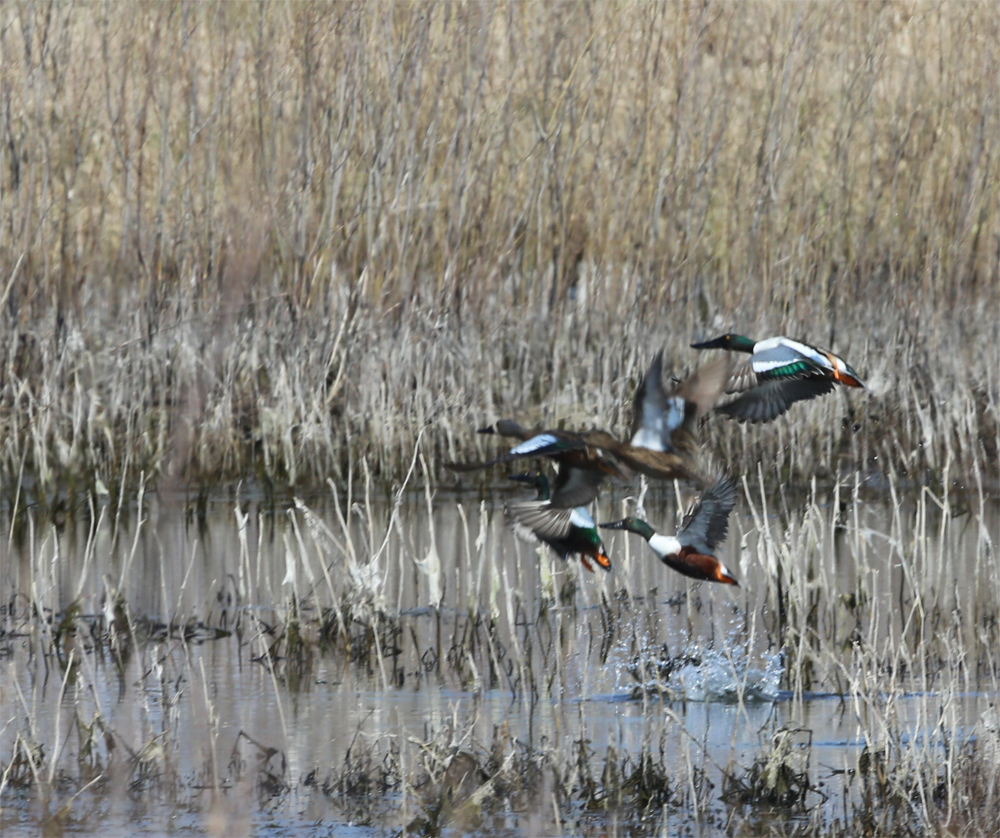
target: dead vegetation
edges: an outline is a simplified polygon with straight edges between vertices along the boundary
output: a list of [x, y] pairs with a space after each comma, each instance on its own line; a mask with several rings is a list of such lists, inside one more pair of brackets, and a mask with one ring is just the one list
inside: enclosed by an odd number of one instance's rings
[[430, 467], [479, 454], [469, 429], [502, 416], [622, 429], [622, 407], [650, 356], [663, 343], [678, 374], [697, 363], [688, 342], [732, 327], [751, 335], [786, 333], [830, 345], [860, 369], [875, 394], [798, 407], [790, 420], [751, 432], [714, 422], [710, 443], [737, 469], [768, 463], [768, 480], [828, 479], [856, 469], [942, 477], [996, 472], [998, 430], [997, 333], [1000, 130], [1000, 14], [992, 3], [645, 4], [633, 7], [530, 4], [133, 4], [96, 7], [17, 0], [0, 9], [0, 479], [35, 503], [67, 504], [137, 486], [141, 475], [163, 487], [253, 479], [267, 490], [359, 474], [362, 457], [375, 474], [400, 479], [421, 433]]
[[[999, 589], [996, 577], [1000, 309], [1000, 11], [991, 3], [542, 4], [55, 4], [18, 0], [0, 6], [0, 688], [0, 828], [56, 835], [121, 822], [236, 835], [288, 817], [409, 835], [486, 832], [877, 836], [1000, 833]], [[679, 375], [699, 361], [687, 343], [732, 328], [757, 337], [784, 332], [832, 346], [859, 370], [873, 390], [797, 406], [787, 420], [751, 429], [709, 421], [708, 446], [743, 478], [741, 506], [750, 516], [728, 545], [747, 587], [734, 601], [652, 572], [648, 556], [617, 540], [615, 573], [599, 583], [504, 542], [502, 522], [482, 496], [433, 497], [443, 460], [479, 459], [488, 443], [470, 430], [505, 415], [548, 425], [625, 427], [624, 408], [652, 353], [663, 344]], [[852, 729], [831, 765], [802, 721], [825, 693]], [[693, 719], [697, 705], [732, 711], [753, 746], [719, 749]], [[434, 697], [418, 727], [398, 709], [411, 695]], [[621, 699], [642, 724], [601, 712]], [[366, 694], [389, 708], [352, 716]], [[166, 523], [171, 503], [184, 507], [183, 526]]]
[[[951, 829], [985, 835], [995, 831], [1000, 787], [997, 657], [1000, 595], [989, 568], [997, 538], [995, 500], [983, 494], [976, 505], [924, 489], [906, 500], [894, 481], [895, 505], [879, 513], [856, 493], [815, 493], [799, 501], [744, 484], [749, 517], [733, 521], [747, 599], [722, 599], [681, 577], [664, 593], [662, 568], [623, 541], [614, 544], [615, 575], [575, 580], [581, 569], [515, 546], [496, 511], [406, 497], [404, 484], [389, 503], [332, 491], [325, 506], [297, 499], [285, 509], [240, 503], [226, 520], [189, 528], [178, 573], [154, 556], [159, 583], [149, 584], [142, 547], [156, 500], [146, 495], [129, 528], [116, 534], [114, 518], [97, 510], [74, 554], [59, 524], [39, 521], [5, 567], [0, 691], [14, 715], [0, 735], [4, 826], [27, 822], [52, 834], [88, 828], [109, 805], [125, 819], [158, 819], [180, 807], [210, 833], [245, 832], [271, 815], [368, 826], [377, 832], [428, 836], [503, 831], [660, 833], [700, 825], [713, 834], [933, 835]], [[711, 745], [697, 706], [736, 713], [740, 733], [757, 744]], [[843, 717], [847, 739], [834, 749], [798, 722], [820, 715]], [[398, 720], [384, 708], [412, 695], [436, 708], [415, 722]], [[201, 544], [221, 550], [201, 582], [192, 576]], [[619, 700], [632, 710], [607, 726], [607, 708]], [[975, 583], [940, 582], [970, 572]], [[172, 529], [162, 521], [154, 544]]]

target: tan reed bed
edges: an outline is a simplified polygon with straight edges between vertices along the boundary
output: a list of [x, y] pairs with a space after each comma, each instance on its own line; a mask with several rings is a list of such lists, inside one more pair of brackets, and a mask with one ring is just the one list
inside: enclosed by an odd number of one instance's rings
[[22, 0], [0, 8], [0, 476], [6, 493], [22, 476], [31, 496], [138, 485], [140, 473], [160, 485], [253, 478], [278, 486], [341, 478], [363, 455], [377, 474], [401, 480], [418, 434], [436, 475], [443, 459], [476, 453], [471, 427], [506, 414], [622, 429], [624, 405], [645, 362], [662, 343], [678, 373], [698, 363], [687, 343], [730, 328], [756, 336], [785, 332], [833, 347], [872, 384], [873, 398], [836, 394], [764, 430], [713, 423], [711, 445], [743, 471], [765, 461], [769, 479], [801, 480], [859, 469], [965, 479], [979, 469], [995, 480], [998, 457], [998, 225], [1000, 11], [988, 3], [809, 3], [548, 5], [544, 4], [184, 4], [56, 5]]

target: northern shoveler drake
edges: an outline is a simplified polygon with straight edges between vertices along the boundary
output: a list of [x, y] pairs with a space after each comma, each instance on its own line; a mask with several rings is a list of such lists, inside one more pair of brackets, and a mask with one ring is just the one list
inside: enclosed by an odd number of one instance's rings
[[730, 571], [713, 555], [716, 547], [725, 540], [728, 530], [728, 518], [736, 502], [736, 483], [731, 477], [727, 477], [720, 480], [703, 492], [700, 498], [689, 510], [675, 536], [660, 535], [645, 521], [636, 517], [600, 524], [600, 528], [625, 530], [641, 535], [664, 564], [682, 574], [693, 579], [739, 585]]
[[[583, 566], [592, 573], [593, 567], [587, 558], [592, 559], [605, 570], [611, 570], [611, 563], [591, 515], [584, 506], [569, 507], [555, 505], [560, 489], [551, 494], [547, 478], [539, 470], [524, 474], [510, 475], [511, 479], [532, 484], [539, 490], [535, 500], [508, 502], [505, 507], [505, 513], [517, 536], [523, 540], [548, 544], [561, 558], [566, 559], [572, 555], [579, 555]], [[569, 475], [564, 484], [571, 485], [577, 479], [577, 475]]]
[[690, 345], [696, 349], [722, 349], [752, 354], [749, 362], [739, 367], [730, 378], [725, 392], [740, 394], [737, 398], [719, 406], [715, 409], [741, 422], [759, 423], [771, 421], [786, 412], [793, 403], [818, 397], [832, 391], [836, 382], [848, 387], [865, 387], [857, 373], [846, 361], [830, 352], [784, 336], [773, 337], [757, 342], [742, 335], [728, 334], [708, 341]]
[[528, 457], [550, 457], [567, 466], [628, 480], [637, 472], [659, 479], [689, 478], [704, 486], [706, 482], [698, 466], [697, 423], [701, 416], [713, 407], [723, 393], [732, 369], [731, 360], [722, 359], [702, 367], [668, 393], [664, 390], [662, 380], [662, 351], [655, 356], [634, 397], [632, 427], [628, 440], [623, 442], [602, 430], [571, 432], [560, 430], [529, 431], [513, 420], [502, 420], [478, 431], [523, 439], [521, 444], [487, 463], [447, 464], [454, 471], [468, 471]]

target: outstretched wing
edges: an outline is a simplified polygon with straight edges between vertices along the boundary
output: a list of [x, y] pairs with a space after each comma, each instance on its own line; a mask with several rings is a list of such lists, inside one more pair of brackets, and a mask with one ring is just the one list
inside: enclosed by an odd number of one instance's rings
[[687, 407], [685, 427], [693, 431], [698, 419], [713, 408], [723, 395], [730, 379], [734, 364], [732, 357], [728, 354], [700, 367], [686, 379], [670, 394], [672, 399], [683, 399]]
[[734, 363], [728, 355], [701, 367], [668, 393], [662, 388], [662, 349], [655, 357], [636, 393], [633, 404], [633, 421], [630, 438], [631, 446], [669, 453], [692, 443], [686, 438], [695, 431], [698, 419], [714, 406], [723, 394]]
[[835, 382], [819, 378], [803, 378], [767, 381], [752, 389], [748, 390], [732, 401], [717, 407], [716, 410], [741, 422], [759, 423], [771, 421], [786, 412], [794, 402], [814, 399], [833, 390]]
[[724, 541], [728, 532], [728, 522], [729, 516], [736, 503], [737, 492], [735, 479], [726, 476], [704, 491], [699, 499], [686, 515], [676, 536], [683, 546], [692, 548], [697, 552], [711, 556], [716, 546]]
[[520, 501], [506, 503], [505, 514], [516, 535], [524, 541], [542, 541], [549, 542], [563, 540], [569, 534], [575, 509], [569, 508], [555, 508], [547, 501]]
[[731, 374], [724, 391], [728, 394], [741, 393], [756, 387], [760, 384], [757, 374], [754, 370], [749, 357], [746, 361], [739, 363]]
[[587, 505], [598, 496], [605, 478], [606, 474], [590, 469], [582, 469], [562, 464], [559, 468], [555, 482], [554, 490], [551, 497], [552, 506], [558, 508], [570, 508]]
[[662, 350], [655, 357], [636, 394], [633, 406], [633, 422], [630, 440], [633, 447], [660, 452], [693, 452], [697, 447], [695, 435], [699, 418], [714, 406], [723, 394], [732, 370], [733, 362], [728, 355], [701, 367], [669, 393], [664, 392], [662, 381]]
[[823, 367], [828, 364], [823, 354], [812, 346], [784, 337], [775, 337], [758, 342], [755, 347], [751, 362], [755, 372], [762, 378], [779, 377], [789, 377], [812, 372], [821, 372]]
[[656, 451], [671, 451], [670, 433], [684, 421], [685, 407], [682, 399], [670, 400], [662, 387], [662, 349], [655, 356], [636, 392], [633, 401], [633, 419], [630, 435], [631, 445]]

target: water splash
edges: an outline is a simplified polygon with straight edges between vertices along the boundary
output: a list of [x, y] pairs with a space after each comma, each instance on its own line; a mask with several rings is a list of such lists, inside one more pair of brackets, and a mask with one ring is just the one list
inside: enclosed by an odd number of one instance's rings
[[624, 669], [636, 683], [631, 686], [633, 697], [640, 698], [645, 694], [679, 700], [706, 702], [775, 701], [781, 697], [779, 686], [783, 671], [782, 654], [762, 654], [759, 661], [751, 659], [744, 644], [725, 640], [721, 649], [711, 642], [699, 640], [687, 644], [679, 654], [670, 655], [666, 646], [641, 651]]

